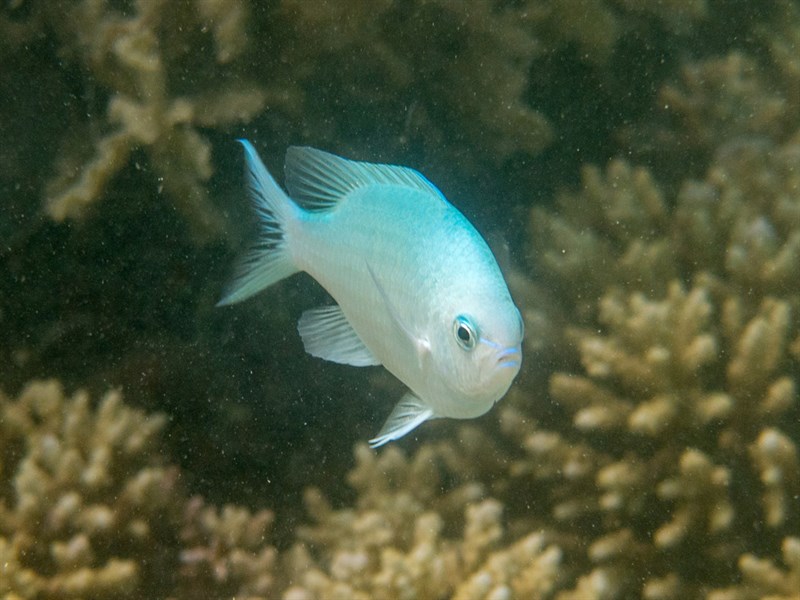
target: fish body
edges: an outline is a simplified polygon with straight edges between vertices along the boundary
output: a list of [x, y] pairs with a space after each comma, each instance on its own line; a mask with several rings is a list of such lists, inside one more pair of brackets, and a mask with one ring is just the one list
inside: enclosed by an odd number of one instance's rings
[[304, 312], [297, 326], [307, 351], [316, 357], [356, 366], [383, 365], [409, 388], [370, 445], [378, 446], [402, 436], [432, 417], [471, 418], [484, 414], [507, 390], [521, 365], [522, 320], [489, 247], [467, 219], [444, 198], [440, 191], [417, 171], [403, 167], [351, 161], [312, 148], [294, 147], [287, 151], [285, 170], [288, 195], [275, 183], [250, 143], [243, 139], [250, 190], [261, 220], [262, 237], [258, 246], [246, 257], [220, 304], [235, 303], [298, 271], [306, 271], [327, 290], [337, 304]]

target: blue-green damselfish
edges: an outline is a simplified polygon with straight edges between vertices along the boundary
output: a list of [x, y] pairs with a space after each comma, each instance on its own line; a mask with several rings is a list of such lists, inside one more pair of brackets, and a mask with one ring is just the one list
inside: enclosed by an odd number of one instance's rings
[[521, 366], [523, 322], [489, 246], [466, 218], [421, 173], [407, 167], [352, 161], [309, 147], [289, 147], [285, 161], [286, 194], [267, 171], [250, 141], [240, 140], [245, 152], [249, 190], [260, 221], [260, 240], [243, 260], [218, 305], [237, 303], [299, 271], [307, 272], [327, 290], [337, 304], [304, 312], [297, 327], [307, 352], [322, 359], [356, 366], [383, 365], [409, 388], [370, 443], [374, 448], [401, 437], [429, 419], [446, 417], [464, 419], [484, 415], [507, 391]]

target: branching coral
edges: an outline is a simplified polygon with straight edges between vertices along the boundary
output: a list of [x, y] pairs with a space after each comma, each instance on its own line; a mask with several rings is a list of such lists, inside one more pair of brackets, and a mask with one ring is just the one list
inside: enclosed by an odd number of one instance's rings
[[[201, 69], [195, 69], [190, 80], [182, 69], [187, 60], [199, 61], [204, 57], [212, 63], [228, 64], [241, 53], [247, 38], [245, 24], [246, 9], [242, 3], [220, 3], [204, 0], [197, 2], [197, 12], [185, 3], [167, 3], [159, 0], [136, 2], [133, 15], [122, 15], [101, 0], [88, 0], [69, 7], [61, 19], [65, 46], [109, 96], [105, 119], [111, 127], [95, 143], [94, 157], [80, 166], [76, 163], [80, 142], [70, 137], [64, 141], [70, 145], [61, 163], [61, 175], [49, 185], [47, 211], [56, 220], [78, 216], [101, 197], [108, 183], [129, 161], [134, 149], [144, 149], [160, 184], [199, 238], [218, 234], [222, 223], [208, 196], [205, 183], [212, 173], [209, 142], [198, 132], [198, 127], [221, 126], [250, 119], [267, 105], [268, 96], [264, 88], [246, 81], [218, 82], [213, 93], [205, 91]], [[200, 43], [206, 26], [212, 30], [216, 50], [212, 55]], [[194, 49], [188, 54], [194, 36]]]
[[787, 537], [782, 544], [782, 561], [787, 570], [769, 560], [761, 559], [751, 554], [742, 555], [738, 565], [745, 582], [740, 586], [724, 590], [719, 590], [709, 593], [708, 600], [797, 600], [800, 596], [800, 538], [794, 537]]
[[[551, 376], [549, 394], [571, 419], [572, 428], [553, 422], [553, 430], [528, 431], [513, 423], [526, 413], [524, 395], [512, 394], [503, 420], [530, 457], [516, 463], [512, 475], [518, 483], [527, 476], [550, 488], [548, 503], [560, 529], [579, 531], [589, 521], [600, 529], [585, 555], [591, 570], [572, 591], [582, 597], [617, 597], [640, 593], [651, 598], [673, 598], [696, 594], [732, 577], [729, 566], [748, 551], [747, 532], [756, 528], [792, 547], [790, 535], [800, 522], [800, 506], [791, 500], [800, 493], [800, 466], [797, 441], [800, 407], [797, 390], [800, 295], [800, 183], [797, 172], [800, 137], [779, 145], [738, 140], [721, 146], [704, 182], [686, 181], [672, 207], [647, 172], [613, 161], [604, 175], [591, 167], [585, 171], [583, 192], [562, 195], [560, 215], [538, 210], [532, 216], [544, 283], [561, 291], [561, 304], [573, 309], [573, 326], [567, 329], [565, 340], [576, 348], [582, 369]], [[686, 551], [703, 563], [703, 570], [679, 557]], [[751, 573], [753, 560], [742, 558], [743, 572]], [[645, 564], [627, 559], [634, 554], [648, 557]]]
[[465, 482], [443, 493], [440, 449], [425, 446], [408, 461], [397, 449], [390, 448], [378, 458], [364, 445], [356, 448], [357, 465], [348, 478], [359, 493], [358, 503], [353, 509], [333, 510], [317, 490], [309, 490], [306, 500], [315, 524], [297, 532], [302, 541], [291, 550], [292, 578], [296, 583], [284, 594], [287, 600], [335, 598], [369, 599], [414, 598], [454, 598], [465, 600], [513, 597], [526, 598], [549, 598], [560, 580], [561, 551], [542, 534], [532, 533], [510, 544], [502, 520], [502, 504], [486, 497], [480, 485]]
[[220, 510], [206, 506], [200, 498], [194, 498], [187, 502], [180, 538], [182, 548], [179, 587], [173, 593], [176, 598], [195, 598], [205, 596], [212, 590], [220, 597], [272, 598], [277, 590], [279, 579], [276, 575], [277, 550], [268, 541], [270, 527], [274, 519], [273, 514], [265, 509], [255, 514], [241, 507], [229, 505]]
[[769, 22], [756, 25], [752, 35], [764, 46], [761, 53], [748, 53], [740, 49], [735, 49], [726, 54], [683, 64], [680, 77], [664, 84], [658, 92], [651, 116], [635, 127], [624, 127], [620, 136], [629, 146], [657, 163], [670, 159], [680, 165], [679, 158], [691, 152], [704, 161], [722, 145], [748, 139], [753, 141], [763, 137], [774, 143], [783, 143], [795, 132], [800, 104], [800, 64], [795, 50], [800, 39], [800, 12], [794, 2], [778, 1], [769, 9], [776, 13]]
[[108, 393], [95, 413], [85, 393], [66, 399], [55, 381], [30, 384], [15, 401], [0, 396], [0, 473], [4, 476], [0, 503], [0, 594], [20, 598], [114, 597], [147, 591], [148, 571], [160, 564], [172, 543], [169, 523], [175, 521], [180, 499], [176, 469], [157, 464], [153, 446], [164, 421], [164, 416], [148, 417], [123, 405], [117, 392]]
[[[550, 121], [529, 102], [532, 64], [536, 58], [577, 41], [583, 60], [600, 64], [608, 60], [619, 40], [645, 14], [673, 29], [690, 28], [707, 14], [704, 0], [653, 1], [636, 3], [601, 0], [551, 0], [544, 2], [451, 1], [396, 3], [309, 3], [289, 1], [267, 6], [245, 0], [126, 1], [86, 0], [75, 3], [32, 3], [27, 26], [0, 19], [9, 31], [53, 31], [57, 40], [58, 70], [70, 70], [65, 87], [73, 92], [64, 114], [53, 115], [64, 131], [55, 171], [45, 192], [47, 213], [56, 220], [80, 217], [101, 198], [113, 178], [142, 154], [136, 168], [153, 171], [153, 190], [164, 191], [200, 240], [219, 233], [223, 222], [204, 185], [212, 174], [211, 148], [203, 129], [224, 129], [256, 118], [289, 136], [331, 141], [331, 110], [346, 104], [354, 114], [366, 110], [371, 120], [391, 122], [397, 136], [380, 135], [384, 145], [418, 139], [430, 144], [452, 143], [454, 153], [464, 159], [466, 145], [486, 163], [501, 165], [519, 154], [538, 155], [554, 139]], [[348, 114], [342, 123], [365, 128]]]
[[168, 597], [183, 598], [241, 596], [269, 598], [283, 580], [276, 576], [276, 552], [268, 537], [273, 515], [267, 511], [252, 514], [244, 508], [230, 506], [218, 511], [184, 495], [177, 467], [164, 465], [159, 456], [159, 437], [165, 423], [164, 415], [148, 416], [123, 404], [119, 392], [109, 392], [95, 409], [83, 391], [66, 398], [57, 382], [49, 381], [30, 383], [15, 401], [0, 395], [0, 596], [12, 598], [85, 598]]
[[725, 57], [710, 59], [701, 63], [687, 65], [683, 70], [683, 76], [680, 84], [668, 85], [661, 91], [659, 99], [664, 108], [676, 120], [676, 128], [680, 133], [679, 143], [690, 146], [695, 145], [707, 148], [714, 148], [724, 139], [731, 139], [750, 134], [759, 134], [780, 137], [786, 122], [791, 119], [788, 100], [784, 94], [766, 83], [767, 79], [760, 71], [760, 65], [752, 58], [737, 51]]
[[[504, 429], [509, 436], [524, 435], [527, 456], [511, 460], [474, 426], [461, 427], [457, 443], [424, 444], [410, 459], [393, 446], [379, 455], [362, 445], [356, 448], [356, 466], [347, 478], [359, 496], [354, 507], [335, 509], [316, 488], [307, 490], [306, 502], [313, 524], [297, 529], [295, 546], [280, 554], [270, 543], [273, 513], [228, 506], [220, 510], [182, 495], [175, 467], [160, 466], [154, 448], [164, 417], [148, 417], [123, 405], [117, 392], [109, 393], [94, 411], [84, 393], [66, 399], [55, 382], [29, 384], [17, 400], [0, 399], [0, 464], [4, 478], [0, 506], [0, 592], [18, 598], [157, 596], [176, 598], [241, 596], [293, 600], [340, 598], [454, 598], [459, 599], [621, 597], [632, 593], [631, 578], [639, 569], [648, 573], [641, 592], [648, 598], [683, 597], [698, 587], [675, 571], [658, 572], [671, 549], [710, 535], [714, 543], [704, 543], [704, 561], [720, 561], [732, 552], [729, 532], [739, 526], [731, 483], [736, 466], [715, 463], [702, 449], [688, 447], [675, 458], [671, 447], [648, 458], [629, 449], [629, 458], [612, 463], [612, 453], [589, 445], [562, 444], [560, 434], [520, 426], [521, 415], [512, 405], [504, 413]], [[793, 443], [773, 427], [764, 431], [748, 449], [765, 485], [765, 506], [779, 509], [770, 526], [782, 531], [796, 508], [786, 505], [786, 485], [797, 485], [798, 458]], [[716, 600], [748, 600], [762, 593], [791, 594], [796, 582], [796, 538], [787, 537], [782, 547], [787, 573], [769, 561], [744, 554], [739, 562], [745, 586], [714, 591]], [[551, 521], [537, 508], [519, 513], [518, 485], [530, 477], [546, 492], [535, 504], [559, 497]], [[518, 487], [495, 487], [512, 505], [506, 508], [474, 477], [488, 468]], [[674, 505], [649, 542], [638, 527], [658, 502]], [[573, 524], [599, 513], [599, 530], [588, 546], [579, 540], [586, 532]], [[578, 580], [581, 547], [592, 569]]]
[[360, 82], [362, 73], [379, 73], [386, 89], [375, 89], [374, 76], [369, 78], [370, 85], [358, 87], [359, 97], [352, 97], [353, 102], [364, 103], [367, 97], [375, 103], [383, 101], [387, 89], [397, 90], [408, 98], [409, 112], [406, 129], [441, 143], [448, 138], [444, 131], [452, 120], [462, 136], [491, 161], [501, 164], [515, 152], [538, 153], [550, 142], [551, 132], [546, 119], [525, 103], [524, 94], [531, 62], [539, 50], [536, 38], [528, 22], [530, 16], [527, 7], [481, 0], [467, 4], [450, 0], [438, 0], [434, 2], [414, 2], [403, 5], [387, 2], [366, 4], [346, 3], [309, 4], [301, 1], [284, 2], [282, 11], [303, 36], [312, 36], [318, 44], [300, 44], [286, 49], [290, 62], [310, 69], [324, 66], [330, 57], [343, 63], [338, 68]]
[[14, 598], [117, 597], [158, 596], [180, 598], [243, 596], [254, 598], [334, 598], [453, 597], [463, 599], [518, 597], [548, 597], [560, 578], [561, 551], [541, 533], [530, 533], [511, 544], [505, 533], [500, 502], [485, 497], [481, 485], [466, 482], [442, 494], [441, 448], [424, 447], [409, 461], [396, 448], [378, 457], [365, 446], [358, 447], [350, 481], [359, 493], [359, 503], [352, 509], [333, 510], [317, 490], [307, 491], [307, 504], [315, 524], [298, 530], [298, 543], [281, 557], [269, 541], [273, 513], [228, 506], [220, 510], [183, 495], [176, 468], [160, 465], [156, 448], [164, 416], [148, 416], [123, 405], [119, 392], [108, 393], [95, 410], [84, 392], [67, 399], [56, 382], [32, 382], [15, 401], [0, 396], [0, 580], [0, 594]]

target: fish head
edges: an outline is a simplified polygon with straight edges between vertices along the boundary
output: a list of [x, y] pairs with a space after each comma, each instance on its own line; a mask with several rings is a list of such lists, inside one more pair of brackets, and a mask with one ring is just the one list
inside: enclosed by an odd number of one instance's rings
[[[464, 415], [454, 414], [445, 416], [473, 416], [485, 412], [506, 393], [521, 366], [522, 358], [521, 346], [524, 330], [522, 318], [519, 311], [509, 297], [498, 302], [473, 306], [464, 306], [450, 313], [448, 321], [442, 325], [442, 343], [434, 359], [438, 363], [437, 370], [454, 397], [463, 403]], [[450, 412], [460, 412], [457, 408]]]

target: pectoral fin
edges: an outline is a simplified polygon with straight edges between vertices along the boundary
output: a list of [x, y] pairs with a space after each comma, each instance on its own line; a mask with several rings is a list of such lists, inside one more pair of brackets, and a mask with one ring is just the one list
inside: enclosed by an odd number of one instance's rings
[[316, 357], [338, 363], [359, 366], [379, 365], [381, 363], [364, 344], [349, 322], [339, 306], [333, 305], [305, 311], [298, 322], [298, 331], [303, 341], [306, 352]]
[[376, 437], [368, 441], [371, 448], [376, 448], [390, 441], [396, 440], [408, 433], [427, 420], [434, 417], [433, 411], [418, 397], [409, 392], [403, 396], [394, 408]]

